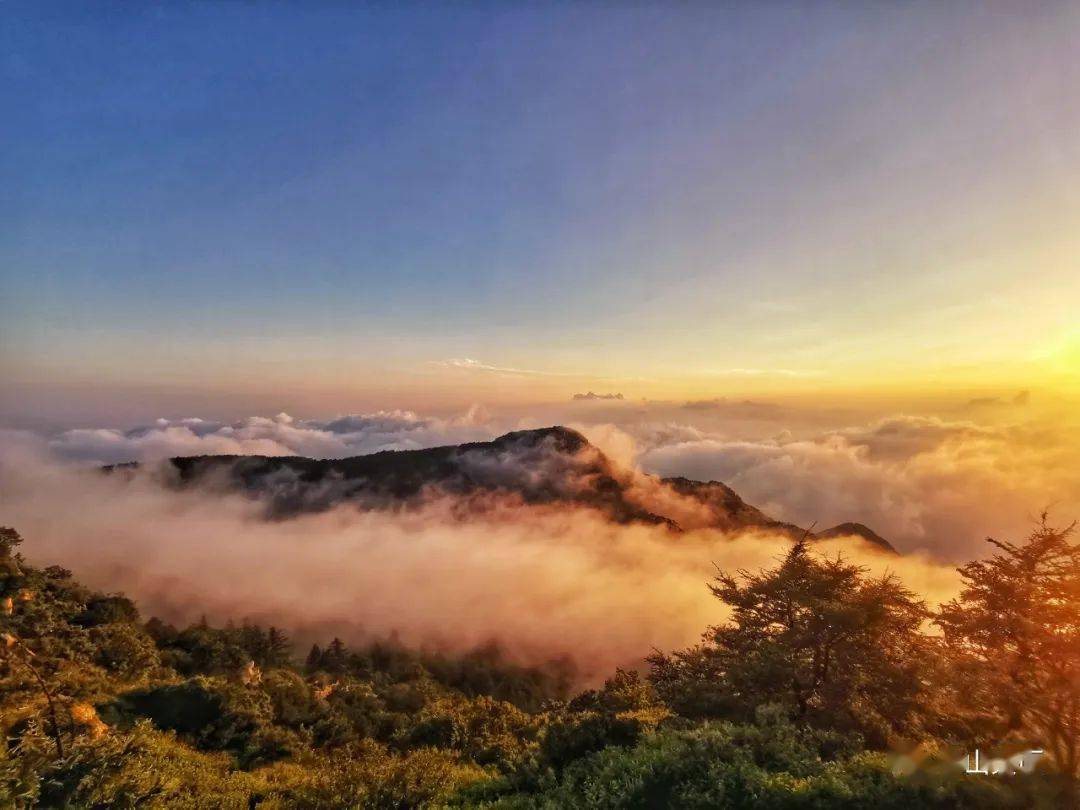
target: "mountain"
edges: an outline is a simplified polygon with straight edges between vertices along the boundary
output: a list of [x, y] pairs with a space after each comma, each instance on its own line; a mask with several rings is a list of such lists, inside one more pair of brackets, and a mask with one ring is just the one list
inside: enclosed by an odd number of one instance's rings
[[851, 522], [846, 522], [815, 534], [816, 539], [822, 540], [840, 537], [859, 537], [876, 546], [891, 551], [896, 551], [890, 543], [864, 524]]
[[803, 536], [808, 531], [792, 524], [774, 520], [757, 508], [748, 504], [728, 486], [718, 481], [701, 482], [681, 477], [660, 478], [661, 482], [680, 495], [691, 498], [711, 508], [714, 516], [710, 523], [712, 527], [727, 530], [736, 530], [756, 527], [768, 529], [795, 536]]
[[386, 451], [348, 458], [323, 460], [298, 457], [230, 456], [179, 457], [169, 460], [181, 485], [206, 484], [244, 492], [265, 499], [272, 517], [287, 517], [304, 512], [319, 511], [347, 501], [366, 509], [407, 505], [428, 491], [468, 497], [497, 492], [519, 497], [527, 504], [573, 503], [595, 507], [617, 522], [671, 523], [666, 519], [632, 502], [610, 461], [578, 432], [560, 427], [542, 429], [512, 432], [491, 441], [404, 451]]
[[[483, 495], [506, 495], [519, 498], [526, 504], [572, 504], [596, 509], [615, 522], [666, 525], [672, 529], [710, 527], [730, 531], [760, 529], [813, 539], [854, 535], [890, 551], [891, 545], [865, 526], [847, 523], [816, 534], [792, 524], [777, 521], [741, 499], [734, 491], [719, 481], [701, 482], [679, 477], [661, 479], [617, 467], [581, 434], [564, 426], [511, 432], [494, 440], [418, 450], [388, 451], [342, 459], [221, 455], [171, 458], [167, 463], [168, 478], [180, 487], [199, 486], [242, 492], [266, 502], [268, 517], [279, 519], [324, 510], [346, 501], [365, 509], [409, 507], [427, 493], [444, 493], [473, 499], [478, 509]], [[133, 464], [105, 468], [114, 472], [137, 467]]]

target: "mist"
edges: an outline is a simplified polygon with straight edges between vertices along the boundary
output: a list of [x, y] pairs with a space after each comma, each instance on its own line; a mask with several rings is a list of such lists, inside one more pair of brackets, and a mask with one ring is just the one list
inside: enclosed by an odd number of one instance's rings
[[[986, 553], [986, 536], [1012, 538], [1026, 536], [1042, 511], [1049, 508], [1052, 521], [1065, 525], [1080, 516], [1080, 435], [1074, 414], [1051, 403], [1045, 407], [1022, 394], [934, 404], [936, 409], [857, 411], [824, 404], [738, 400], [712, 400], [677, 403], [634, 401], [579, 401], [529, 410], [491, 412], [476, 406], [454, 415], [436, 417], [405, 410], [387, 410], [317, 419], [253, 416], [230, 422], [207, 419], [162, 419], [133, 429], [83, 428], [61, 431], [41, 440], [51, 457], [90, 464], [156, 460], [177, 455], [220, 454], [298, 455], [325, 458], [489, 440], [510, 430], [565, 424], [578, 430], [620, 467], [658, 475], [724, 481], [749, 503], [778, 520], [823, 528], [843, 522], [863, 522], [905, 554], [919, 551], [954, 564]], [[670, 501], [658, 510], [688, 528], [701, 524], [692, 502], [675, 503], [646, 479], [639, 479], [638, 496]]]
[[651, 473], [723, 480], [749, 502], [778, 519], [805, 525], [816, 522], [819, 527], [850, 520], [865, 523], [890, 541], [901, 552], [923, 551], [941, 560], [960, 561], [985, 554], [987, 536], [1011, 539], [1028, 535], [1042, 511], [1049, 510], [1053, 521], [1065, 525], [1080, 516], [1080, 445], [1075, 428], [1069, 421], [1027, 419], [994, 424], [929, 416], [894, 415], [860, 426], [846, 427], [797, 438], [784, 431], [768, 439], [747, 439], [714, 433], [680, 439], [644, 448], [635, 458], [642, 468]]
[[[22, 554], [34, 565], [61, 564], [92, 588], [123, 592], [136, 600], [144, 616], [156, 615], [173, 622], [251, 620], [286, 628], [298, 641], [323, 640], [335, 634], [352, 643], [395, 635], [407, 644], [460, 652], [494, 641], [515, 661], [539, 665], [557, 658], [571, 658], [584, 684], [599, 681], [617, 666], [638, 666], [652, 648], [668, 650], [694, 643], [707, 626], [723, 620], [725, 612], [706, 587], [716, 568], [753, 570], [770, 566], [790, 547], [791, 539], [756, 533], [735, 537], [705, 528], [678, 533], [661, 526], [614, 524], [592, 509], [526, 505], [504, 496], [464, 499], [434, 493], [410, 510], [359, 511], [352, 505], [281, 521], [266, 521], [261, 505], [242, 496], [165, 488], [151, 469], [127, 479], [52, 459], [38, 438], [7, 432], [0, 457], [0, 522], [16, 527], [26, 539]], [[876, 571], [895, 571], [916, 591], [934, 602], [955, 594], [958, 580], [952, 568], [918, 555], [898, 559], [847, 541], [820, 545], [820, 553], [839, 553]]]

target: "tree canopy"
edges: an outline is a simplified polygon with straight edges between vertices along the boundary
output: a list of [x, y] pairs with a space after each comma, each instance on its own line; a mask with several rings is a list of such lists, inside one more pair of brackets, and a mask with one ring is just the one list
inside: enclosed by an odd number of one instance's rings
[[[12, 609], [0, 618], [0, 713], [7, 744], [0, 747], [0, 806], [315, 808], [357, 807], [880, 808], [1060, 808], [1076, 802], [1079, 557], [1069, 531], [1042, 524], [1024, 543], [993, 542], [994, 554], [960, 569], [966, 586], [957, 598], [934, 612], [892, 576], [874, 576], [841, 558], [824, 558], [801, 542], [767, 571], [718, 572], [710, 588], [727, 616], [689, 650], [655, 653], [638, 668], [616, 670], [604, 683], [584, 689], [564, 661], [545, 667], [523, 667], [490, 645], [460, 655], [414, 649], [392, 639], [323, 639], [298, 662], [285, 615], [269, 629], [247, 621], [218, 628], [204, 618], [183, 628], [141, 614], [130, 599], [85, 588], [63, 567], [32, 568], [19, 556], [20, 536], [4, 529], [5, 562], [0, 583]], [[963, 747], [1019, 743], [1048, 750], [1037, 766], [1004, 778], [967, 773], [956, 764], [953, 743]], [[915, 767], [899, 767], [896, 751], [909, 743], [907, 761]]]

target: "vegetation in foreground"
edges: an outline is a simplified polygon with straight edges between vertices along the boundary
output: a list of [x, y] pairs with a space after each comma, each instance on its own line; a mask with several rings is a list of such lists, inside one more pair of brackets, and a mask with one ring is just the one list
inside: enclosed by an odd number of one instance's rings
[[[571, 695], [568, 667], [524, 668], [506, 661], [494, 647], [455, 657], [413, 651], [389, 641], [351, 649], [336, 638], [297, 661], [284, 632], [252, 625], [213, 628], [204, 621], [183, 629], [141, 615], [123, 595], [90, 592], [61, 567], [31, 568], [16, 551], [22, 539], [13, 529], [0, 529], [0, 711], [6, 743], [0, 746], [0, 807], [380, 808], [439, 807], [770, 808], [1076, 808], [1080, 747], [1080, 552], [1067, 531], [1054, 530], [1044, 522], [1023, 544], [994, 543], [994, 556], [961, 568], [966, 585], [961, 597], [934, 613], [892, 577], [876, 578], [842, 560], [817, 558], [802, 542], [768, 572], [719, 573], [712, 592], [732, 610], [728, 624], [708, 629], [698, 647], [649, 658], [644, 673], [616, 670], [602, 688]], [[1043, 760], [1009, 775], [966, 774], [955, 757], [976, 748], [1006, 752], [1045, 749]]]

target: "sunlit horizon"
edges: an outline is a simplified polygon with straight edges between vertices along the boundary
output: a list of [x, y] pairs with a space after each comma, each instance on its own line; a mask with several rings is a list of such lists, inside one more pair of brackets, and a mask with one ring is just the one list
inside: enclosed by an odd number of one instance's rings
[[[115, 17], [27, 8], [5, 22], [6, 189], [0, 245], [1, 420], [83, 422], [113, 408], [127, 421], [188, 413], [270, 412], [285, 407], [324, 414], [383, 406], [438, 409], [559, 401], [590, 388], [661, 400], [767, 396], [912, 400], [1034, 392], [1041, 398], [1074, 400], [1080, 390], [1080, 194], [1077, 6], [1051, 3], [1014, 8], [958, 3], [945, 7], [709, 7], [398, 8], [160, 5]], [[169, 391], [199, 402], [167, 407]]]

